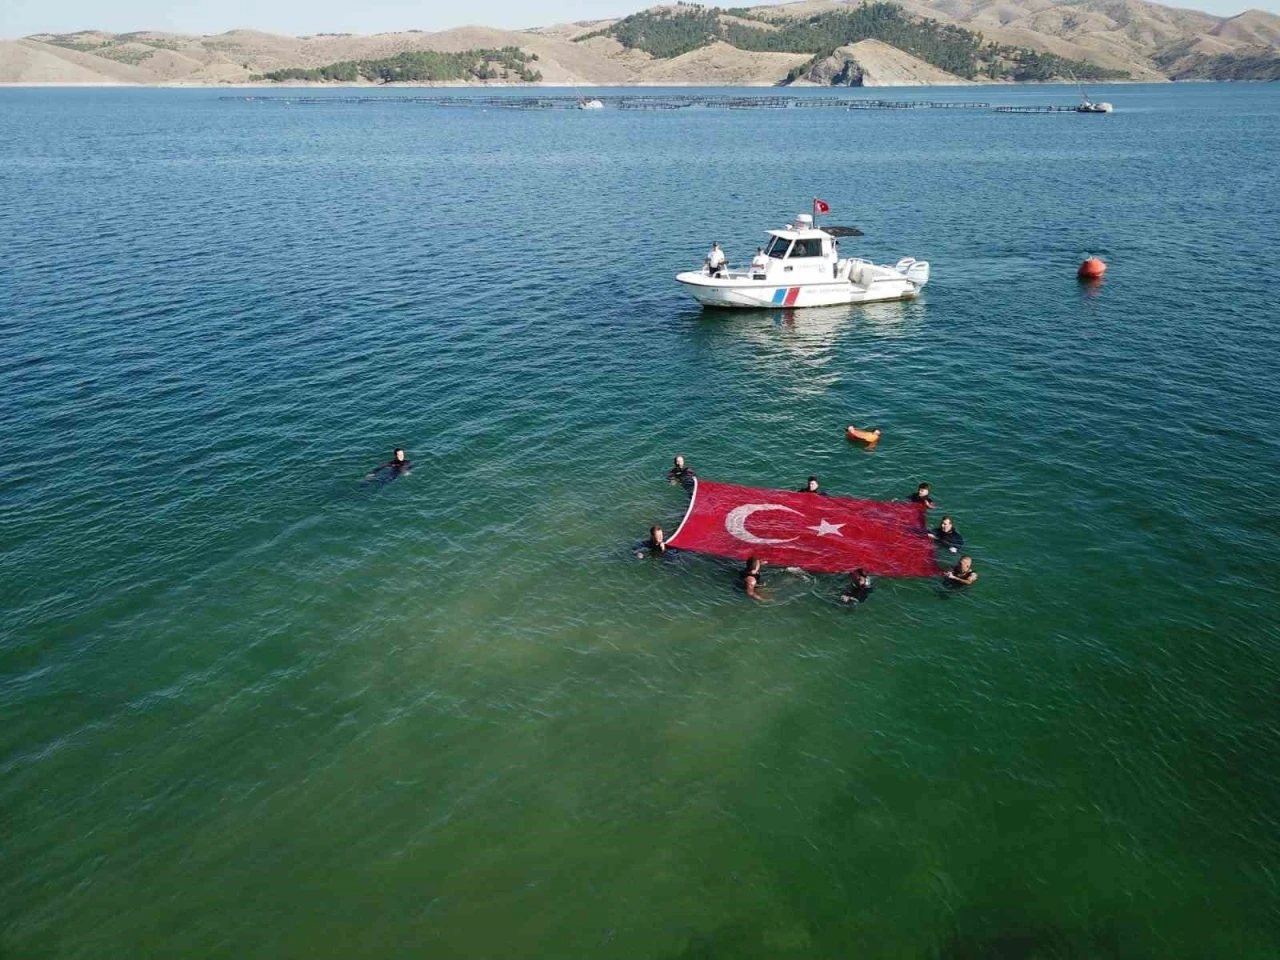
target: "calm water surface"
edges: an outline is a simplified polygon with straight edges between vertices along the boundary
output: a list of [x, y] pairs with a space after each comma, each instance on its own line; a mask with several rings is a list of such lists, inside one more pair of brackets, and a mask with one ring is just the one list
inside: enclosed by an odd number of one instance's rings
[[[1275, 957], [1280, 950], [1280, 592], [1276, 548], [1280, 85], [1178, 85], [1092, 90], [1118, 106], [1112, 117], [1000, 116], [983, 112], [487, 112], [394, 105], [312, 107], [221, 102], [214, 91], [0, 91], [0, 957], [646, 958]], [[677, 449], [710, 479], [794, 487], [816, 472], [830, 489], [864, 497], [902, 497], [924, 478], [968, 539], [982, 581], [966, 595], [944, 595], [929, 581], [886, 581], [856, 614], [835, 605], [836, 580], [775, 576], [774, 602], [753, 607], [732, 590], [733, 567], [705, 557], [642, 564], [624, 549], [652, 522], [675, 523], [686, 501], [659, 476]], [[866, 232], [858, 253], [929, 258], [935, 279], [916, 303], [808, 312], [702, 313], [670, 281], [718, 238], [736, 263], [815, 195]], [[399, 443], [418, 464], [410, 476], [379, 488], [359, 481]], [[1104, 285], [1082, 289], [1073, 268], [1090, 251], [1112, 264]], [[1070, 102], [1070, 88], [992, 91], [1001, 102]], [[844, 443], [848, 422], [885, 430], [872, 455]]]

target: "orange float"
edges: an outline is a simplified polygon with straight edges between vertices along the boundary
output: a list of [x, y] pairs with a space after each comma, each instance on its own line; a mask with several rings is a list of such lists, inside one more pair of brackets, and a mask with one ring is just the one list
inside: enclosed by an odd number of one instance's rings
[[867, 449], [871, 449], [875, 447], [881, 436], [881, 432], [878, 428], [871, 431], [860, 430], [852, 426], [848, 426], [846, 433], [848, 439], [865, 445]]
[[1078, 278], [1088, 280], [1098, 279], [1102, 277], [1107, 268], [1106, 263], [1097, 257], [1090, 256], [1082, 262], [1078, 270]]

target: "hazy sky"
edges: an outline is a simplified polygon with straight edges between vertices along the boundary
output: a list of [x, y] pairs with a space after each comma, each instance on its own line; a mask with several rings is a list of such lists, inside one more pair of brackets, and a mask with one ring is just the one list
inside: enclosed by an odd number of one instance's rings
[[[581, 19], [594, 19], [625, 14], [652, 4], [654, 0], [453, 0], [203, 0], [0, 0], [0, 37], [18, 37], [38, 32], [68, 32], [83, 29], [100, 29], [117, 32], [145, 29], [158, 29], [194, 33], [216, 33], [241, 26], [294, 35], [327, 32], [367, 33], [411, 29], [437, 30], [465, 24], [520, 28]], [[1182, 0], [1180, 4], [1227, 17], [1252, 6], [1280, 13], [1280, 0]], [[746, 5], [742, 0], [725, 0], [723, 6]]]

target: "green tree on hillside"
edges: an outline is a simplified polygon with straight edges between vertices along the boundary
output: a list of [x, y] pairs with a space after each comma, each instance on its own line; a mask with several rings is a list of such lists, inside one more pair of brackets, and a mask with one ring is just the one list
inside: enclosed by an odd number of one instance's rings
[[[981, 73], [991, 79], [1048, 79], [1073, 75], [1082, 79], [1102, 79], [1127, 76], [1125, 72], [1108, 70], [1086, 62], [1068, 60], [1045, 53], [985, 43], [981, 34], [926, 18], [913, 17], [894, 2], [869, 2], [852, 9], [831, 11], [800, 19], [769, 21], [777, 29], [721, 19], [721, 9], [692, 6], [644, 11], [625, 18], [600, 31], [575, 38], [578, 42], [596, 36], [611, 36], [627, 48], [642, 50], [657, 58], [673, 58], [720, 39], [741, 50], [813, 54], [814, 61], [830, 55], [836, 48], [867, 39], [881, 40], [943, 70], [971, 80]], [[749, 9], [734, 8], [735, 18], [755, 18]], [[789, 81], [807, 72], [808, 66], [792, 70]]]
[[477, 49], [458, 52], [418, 51], [401, 52], [392, 57], [374, 60], [344, 61], [317, 68], [287, 68], [267, 73], [256, 78], [276, 81], [297, 80], [353, 83], [362, 80], [385, 83], [404, 82], [430, 82], [516, 78], [524, 82], [535, 82], [542, 79], [541, 73], [528, 67], [532, 57], [516, 47], [509, 46], [498, 49]]
[[664, 59], [673, 58], [702, 47], [718, 39], [720, 31], [719, 11], [715, 9], [687, 8], [675, 11], [668, 10], [644, 11], [627, 17], [603, 30], [575, 38], [579, 42], [598, 36], [611, 36], [627, 48], [641, 50], [657, 58]]

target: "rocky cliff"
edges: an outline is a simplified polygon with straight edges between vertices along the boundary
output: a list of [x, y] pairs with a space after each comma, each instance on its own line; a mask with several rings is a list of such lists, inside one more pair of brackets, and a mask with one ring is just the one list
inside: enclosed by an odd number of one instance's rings
[[922, 85], [959, 85], [971, 82], [944, 71], [878, 40], [864, 40], [857, 43], [838, 48], [831, 55], [816, 62], [803, 77], [804, 82], [821, 85], [872, 87]]

